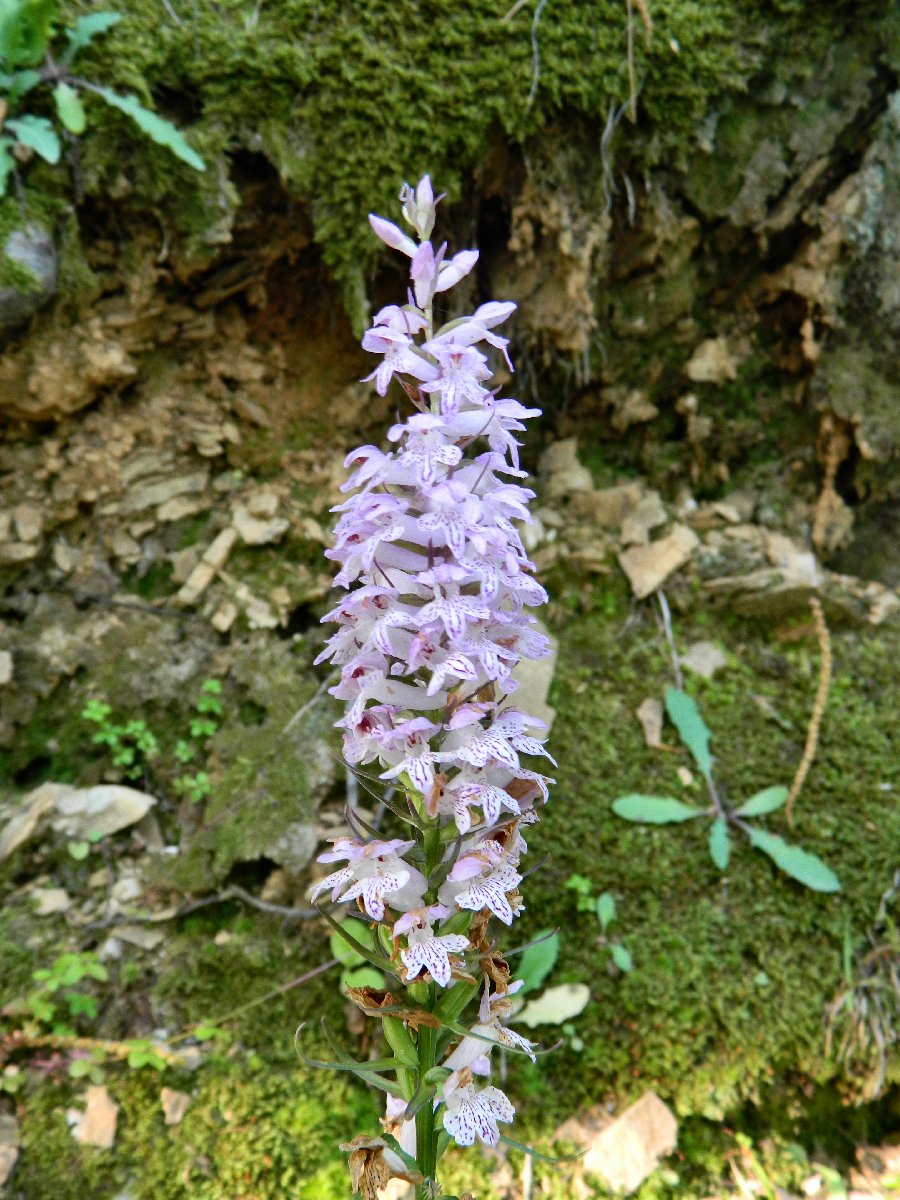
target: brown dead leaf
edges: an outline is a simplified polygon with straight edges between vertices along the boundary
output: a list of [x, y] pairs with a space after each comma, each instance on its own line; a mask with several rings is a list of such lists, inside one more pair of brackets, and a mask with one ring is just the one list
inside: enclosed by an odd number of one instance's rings
[[379, 1018], [389, 1016], [397, 1018], [414, 1029], [424, 1025], [431, 1028], [441, 1028], [439, 1019], [424, 1009], [404, 1007], [390, 992], [369, 987], [356, 988], [347, 986], [346, 991], [348, 998], [360, 1008], [366, 1015]]

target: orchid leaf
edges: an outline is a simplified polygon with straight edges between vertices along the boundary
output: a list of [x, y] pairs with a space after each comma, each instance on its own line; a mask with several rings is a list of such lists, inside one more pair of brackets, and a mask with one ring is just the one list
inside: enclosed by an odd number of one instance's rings
[[630, 794], [617, 798], [612, 805], [613, 811], [622, 818], [634, 822], [653, 824], [663, 824], [681, 822], [702, 816], [704, 811], [685, 804], [675, 798], [651, 796], [639, 794]]
[[715, 865], [722, 871], [726, 870], [729, 862], [729, 837], [727, 820], [723, 817], [718, 817], [711, 826], [709, 836], [709, 851]]
[[366, 946], [344, 927], [345, 923], [337, 922], [319, 903], [318, 908], [324, 918], [343, 941], [359, 954], [361, 960], [365, 960], [380, 970], [393, 974], [393, 964], [387, 959], [381, 956], [370, 947]]
[[347, 918], [339, 923], [341, 932], [332, 933], [330, 939], [330, 948], [332, 956], [345, 967], [356, 967], [365, 961], [364, 957], [345, 939], [344, 932], [348, 933], [361, 945], [365, 946], [370, 950], [375, 951], [374, 940], [371, 929], [361, 921], [353, 918]]
[[841, 890], [841, 885], [839, 879], [824, 862], [815, 855], [789, 843], [777, 836], [755, 828], [748, 828], [748, 833], [752, 844], [770, 857], [782, 871], [812, 890], [825, 893], [832, 893]]
[[768, 814], [781, 808], [786, 803], [789, 793], [788, 788], [779, 785], [767, 788], [755, 794], [736, 810], [736, 815], [746, 817], [754, 817]]
[[504, 1134], [500, 1134], [500, 1140], [514, 1149], [522, 1152], [540, 1161], [554, 1164], [572, 1161], [582, 1157], [587, 1151], [586, 1146], [568, 1155], [560, 1156], [553, 1156], [543, 1153]]
[[391, 1134], [387, 1132], [382, 1132], [379, 1136], [400, 1159], [411, 1174], [421, 1177], [421, 1173], [415, 1158], [402, 1148], [398, 1140]]
[[690, 751], [703, 775], [707, 780], [711, 779], [712, 762], [709, 747], [711, 735], [702, 717], [694, 699], [679, 689], [669, 687], [665, 694], [665, 706], [670, 719], [676, 727], [683, 743]]

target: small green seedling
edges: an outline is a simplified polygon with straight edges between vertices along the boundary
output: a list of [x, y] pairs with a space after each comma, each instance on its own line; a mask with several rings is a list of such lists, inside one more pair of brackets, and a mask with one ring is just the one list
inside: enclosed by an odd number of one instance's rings
[[783, 872], [812, 890], [827, 893], [840, 891], [840, 881], [831, 869], [815, 855], [750, 822], [773, 813], [785, 806], [789, 793], [785, 786], [770, 786], [756, 793], [735, 809], [727, 807], [720, 796], [712, 774], [712, 759], [709, 747], [711, 735], [693, 698], [677, 688], [668, 688], [665, 697], [666, 711], [706, 781], [711, 801], [709, 808], [701, 809], [672, 797], [631, 794], [613, 800], [613, 810], [618, 816], [633, 822], [656, 825], [680, 823], [704, 817], [712, 817], [708, 838], [710, 856], [721, 871], [726, 870], [730, 862], [732, 830], [742, 832], [754, 847], [766, 854]]
[[601, 928], [602, 942], [604, 949], [608, 949], [611, 960], [622, 973], [630, 973], [634, 968], [633, 958], [630, 953], [620, 940], [607, 937], [609, 927], [616, 919], [617, 912], [614, 897], [607, 891], [598, 896], [593, 895], [591, 882], [584, 876], [573, 874], [567, 881], [566, 886], [576, 894], [576, 907], [579, 912], [589, 912], [595, 915]]

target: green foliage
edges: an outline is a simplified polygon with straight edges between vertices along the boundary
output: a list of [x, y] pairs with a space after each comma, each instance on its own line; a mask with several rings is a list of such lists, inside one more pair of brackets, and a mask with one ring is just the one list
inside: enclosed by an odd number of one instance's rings
[[524, 982], [523, 992], [531, 991], [540, 986], [555, 964], [559, 953], [559, 932], [554, 930], [542, 930], [536, 936], [533, 942], [522, 952], [515, 975]]
[[9, 178], [16, 167], [16, 159], [12, 152], [15, 146], [34, 153], [52, 166], [59, 162], [62, 150], [59, 136], [48, 117], [19, 111], [23, 98], [34, 89], [43, 86], [52, 87], [55, 116], [68, 137], [79, 137], [87, 128], [87, 114], [79, 93], [93, 94], [131, 119], [152, 141], [170, 150], [176, 157], [200, 172], [206, 168], [200, 157], [171, 123], [141, 105], [134, 95], [120, 95], [108, 87], [95, 84], [69, 72], [74, 59], [97, 36], [109, 30], [122, 19], [116, 12], [97, 12], [80, 16], [66, 33], [66, 46], [57, 54], [55, 39], [59, 0], [0, 0], [0, 100], [5, 101], [6, 122], [0, 125], [0, 197], [4, 196]]
[[694, 758], [707, 783], [712, 801], [711, 807], [704, 811], [687, 805], [675, 798], [628, 794], [613, 801], [612, 808], [616, 815], [633, 822], [658, 825], [682, 822], [705, 815], [713, 815], [708, 841], [710, 857], [720, 870], [726, 870], [730, 860], [729, 831], [732, 827], [741, 831], [749, 838], [751, 845], [765, 853], [784, 873], [814, 891], [827, 893], [839, 891], [841, 886], [838, 877], [816, 855], [788, 843], [778, 836], [747, 824], [746, 818], [768, 815], [780, 809], [787, 800], [788, 790], [782, 786], [772, 786], [756, 793], [735, 810], [726, 807], [719, 796], [712, 774], [712, 760], [709, 749], [711, 734], [702, 717], [695, 700], [679, 689], [669, 687], [665, 696], [666, 709], [682, 740]]
[[8, 1006], [6, 1010], [11, 1016], [29, 1018], [39, 1026], [59, 1036], [68, 1036], [74, 1033], [74, 1026], [80, 1017], [94, 1018], [100, 1008], [95, 993], [76, 990], [80, 984], [108, 980], [108, 972], [95, 952], [68, 952], [57, 957], [49, 968], [40, 968], [31, 973], [35, 988]]
[[[98, 727], [92, 738], [93, 744], [107, 747], [111, 752], [111, 763], [126, 779], [135, 780], [147, 775], [151, 764], [160, 758], [161, 750], [158, 738], [143, 720], [137, 718], [120, 724], [112, 719], [111, 705], [91, 698], [80, 713], [83, 719]], [[186, 766], [197, 759], [205, 742], [218, 731], [223, 711], [221, 680], [206, 679], [193, 706], [196, 715], [188, 720], [188, 738], [181, 737], [176, 740], [169, 756], [180, 766]], [[207, 771], [199, 770], [192, 773], [182, 773], [174, 780], [174, 790], [194, 803], [200, 803], [213, 793], [212, 779]], [[80, 852], [69, 847], [74, 858]]]
[[[595, 915], [601, 929], [600, 946], [603, 951], [607, 951], [614, 965], [623, 973], [630, 973], [634, 967], [632, 956], [619, 939], [606, 937], [609, 928], [617, 919], [617, 909], [615, 900], [611, 893], [604, 892], [598, 896], [593, 896], [593, 886], [587, 878], [573, 873], [566, 882], [566, 887], [576, 893], [576, 907], [579, 912], [589, 912]], [[653, 799], [649, 798], [633, 796], [632, 800]]]

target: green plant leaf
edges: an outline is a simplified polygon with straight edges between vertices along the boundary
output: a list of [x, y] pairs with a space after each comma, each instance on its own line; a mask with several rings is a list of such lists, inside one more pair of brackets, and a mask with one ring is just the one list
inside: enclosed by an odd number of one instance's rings
[[535, 999], [529, 1002], [525, 1006], [515, 1017], [515, 1021], [531, 1028], [541, 1024], [560, 1024], [581, 1013], [590, 999], [590, 990], [585, 983], [571, 983], [548, 989]]
[[14, 169], [15, 165], [15, 160], [11, 152], [12, 142], [7, 138], [0, 138], [0, 199], [6, 194], [6, 188], [9, 177]]
[[202, 159], [187, 142], [182, 134], [168, 121], [142, 106], [134, 95], [121, 96], [107, 87], [100, 87], [95, 90], [106, 103], [129, 116], [152, 141], [167, 148], [177, 157], [198, 171], [205, 171], [205, 164]]
[[122, 20], [122, 15], [116, 12], [109, 11], [93, 12], [79, 17], [71, 28], [67, 30], [68, 44], [63, 59], [68, 64], [84, 48], [88, 45], [93, 38], [111, 28]]
[[605, 892], [596, 899], [596, 913], [602, 930], [605, 932], [608, 926], [615, 920], [616, 914], [616, 905], [613, 897], [609, 892]]
[[86, 125], [86, 116], [80, 97], [72, 86], [64, 82], [60, 82], [53, 91], [57, 114], [62, 124], [69, 132], [78, 135], [84, 132]]
[[61, 150], [59, 139], [49, 120], [43, 117], [27, 114], [19, 118], [6, 121], [6, 128], [17, 138], [18, 142], [30, 148], [48, 163], [55, 164], [59, 161]]
[[67, 848], [71, 857], [77, 861], [82, 861], [87, 858], [90, 851], [90, 844], [86, 841], [74, 841], [68, 843]]
[[43, 57], [53, 33], [53, 24], [58, 12], [58, 0], [0, 0], [0, 59], [8, 68], [37, 65]]
[[788, 788], [779, 785], [767, 788], [755, 794], [736, 810], [736, 815], [750, 817], [765, 815], [781, 808], [786, 803], [789, 793]]
[[30, 69], [25, 69], [12, 73], [0, 72], [0, 94], [4, 95], [10, 109], [15, 109], [19, 100], [42, 81], [41, 74], [37, 71]]
[[[332, 956], [338, 960], [344, 967], [355, 967], [365, 962], [365, 958], [336, 931], [330, 935], [330, 947]], [[376, 950], [375, 941], [372, 930], [361, 921], [352, 918], [348, 918], [340, 923], [341, 928], [351, 935], [356, 941], [369, 949]]]
[[556, 962], [559, 951], [559, 931], [542, 930], [536, 935], [535, 942], [523, 951], [515, 977], [524, 980], [525, 986], [523, 991], [530, 991], [540, 986]]
[[630, 794], [617, 798], [613, 803], [612, 808], [617, 815], [629, 821], [653, 824], [663, 824], [686, 821], [704, 815], [703, 810], [689, 806], [674, 798], [651, 796], [639, 794]]
[[683, 743], [688, 748], [705, 778], [710, 780], [712, 762], [709, 750], [710, 732], [701, 715], [694, 699], [679, 689], [669, 687], [665, 694], [665, 706], [670, 719], [676, 727]]
[[729, 862], [730, 850], [727, 820], [723, 817], [718, 817], [711, 826], [709, 836], [709, 851], [715, 865], [722, 871], [726, 870]]
[[781, 870], [812, 890], [827, 893], [838, 892], [841, 887], [840, 881], [827, 865], [815, 855], [789, 843], [777, 836], [755, 828], [749, 828], [748, 833], [752, 844], [770, 857]]
[[616, 942], [610, 944], [610, 951], [613, 961], [620, 971], [627, 973], [631, 972], [634, 966], [632, 957], [629, 951], [620, 943]]
[[360, 988], [370, 987], [376, 989], [384, 988], [385, 981], [383, 973], [370, 966], [360, 966], [344, 972], [341, 977], [341, 986], [344, 990], [349, 987]]

